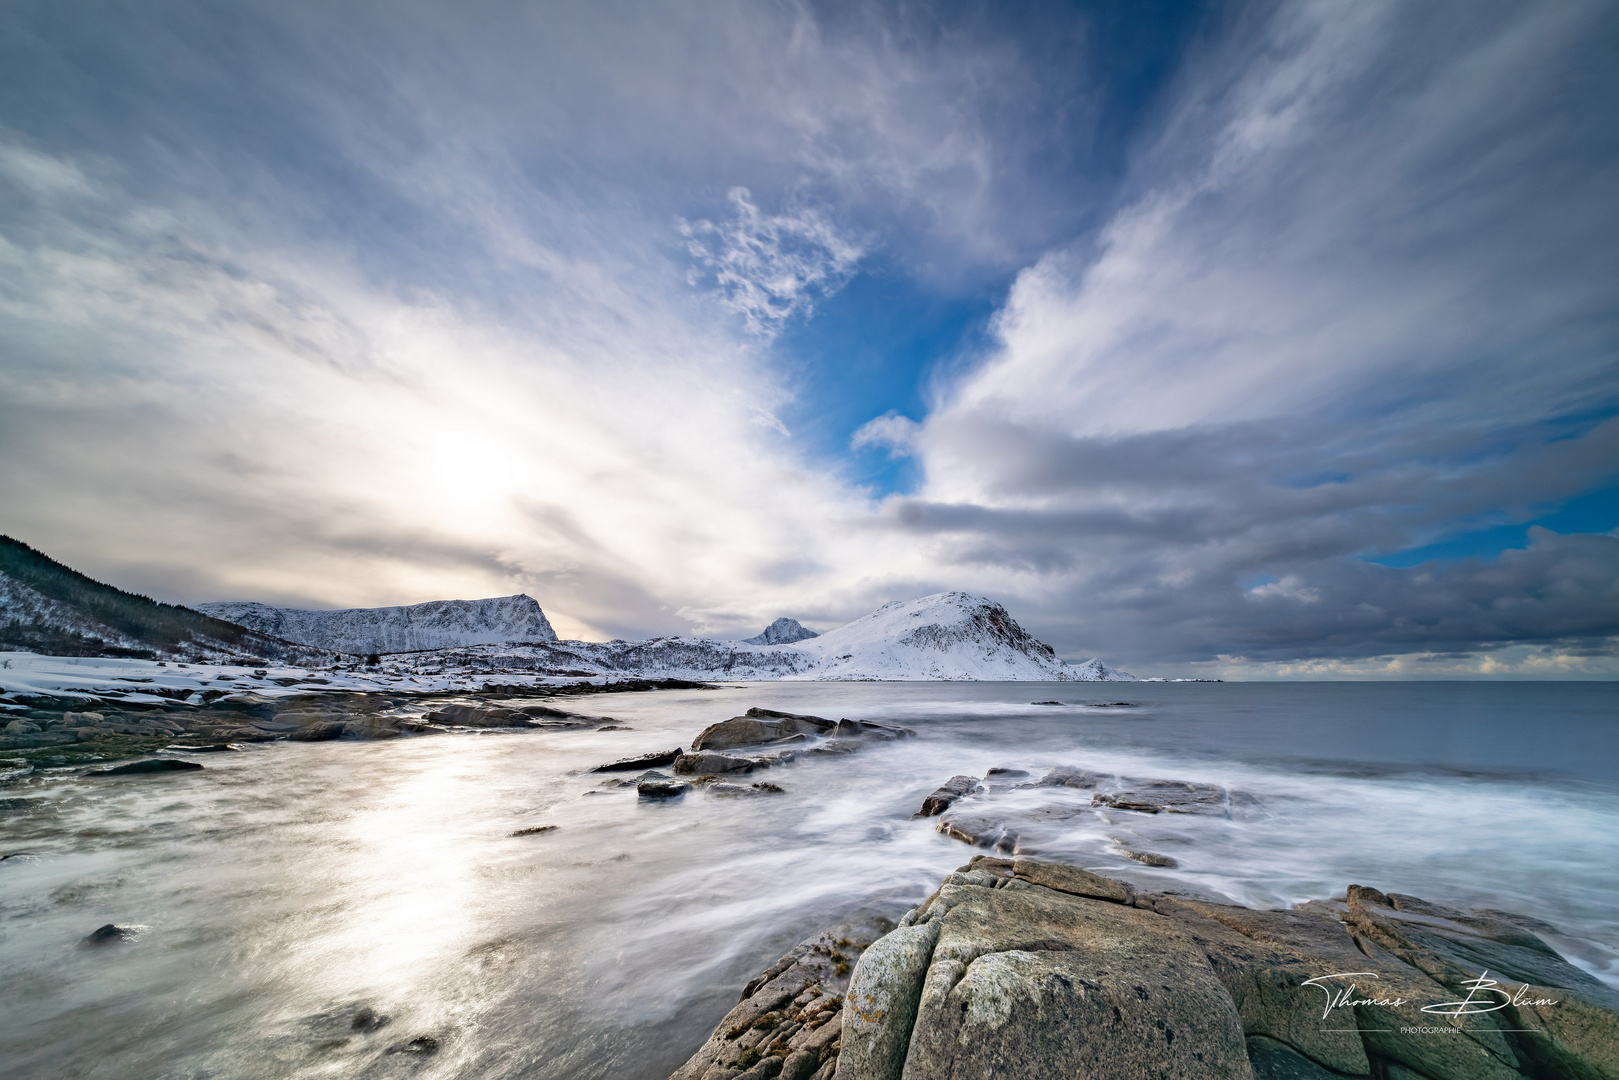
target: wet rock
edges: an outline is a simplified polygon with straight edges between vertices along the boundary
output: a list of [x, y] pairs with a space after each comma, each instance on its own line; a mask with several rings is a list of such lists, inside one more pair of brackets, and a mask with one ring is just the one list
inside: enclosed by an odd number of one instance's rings
[[673, 763], [673, 771], [678, 775], [720, 775], [752, 772], [756, 763], [751, 759], [713, 752], [695, 752], [678, 756]]
[[940, 833], [973, 845], [1010, 853], [1014, 851], [1019, 838], [1017, 830], [1009, 826], [1000, 815], [980, 813], [953, 813], [940, 818], [935, 828]]
[[560, 827], [556, 825], [546, 825], [542, 826], [529, 827], [517, 830], [511, 833], [510, 836], [515, 837], [519, 837], [542, 834], [552, 832], [557, 830]]
[[592, 773], [602, 773], [657, 768], [673, 765], [683, 752], [682, 748], [678, 747], [668, 751], [658, 752], [630, 758], [626, 758], [594, 768]]
[[469, 727], [503, 727], [528, 726], [529, 718], [525, 712], [516, 709], [456, 704], [451, 704], [426, 715], [427, 719], [434, 722]]
[[1157, 814], [1163, 812], [1164, 808], [1160, 805], [1137, 798], [1130, 794], [1099, 794], [1093, 797], [1092, 805], [1143, 813]]
[[978, 784], [978, 778], [965, 775], [958, 775], [951, 778], [924, 799], [920, 809], [914, 817], [928, 817], [940, 815], [954, 803], [973, 789]]
[[99, 927], [83, 939], [86, 944], [97, 945], [107, 945], [134, 941], [148, 928], [138, 925], [121, 925], [109, 923]]
[[1097, 789], [1110, 779], [1107, 775], [1070, 766], [1059, 766], [1052, 769], [1035, 784], [1036, 787], [1067, 787], [1085, 790]]
[[86, 770], [86, 775], [99, 776], [131, 775], [202, 770], [203, 766], [199, 763], [190, 762], [176, 759], [149, 759], [103, 768]]
[[754, 783], [750, 785], [745, 785], [720, 782], [707, 786], [708, 792], [712, 795], [722, 797], [742, 797], [784, 793], [784, 789], [777, 785], [769, 783]]
[[431, 1035], [423, 1035], [399, 1044], [390, 1049], [394, 1052], [425, 1056], [437, 1053], [440, 1048], [439, 1040]]
[[1130, 859], [1148, 866], [1163, 868], [1176, 868], [1179, 864], [1174, 858], [1153, 852], [1137, 851], [1121, 846], [1120, 853]]
[[345, 723], [334, 721], [311, 723], [290, 733], [287, 737], [290, 741], [305, 741], [309, 742], [328, 741], [340, 738], [345, 732]]
[[1047, 701], [1041, 701], [1031, 702], [1031, 705], [1040, 706], [1060, 706], [1064, 704], [1062, 701], [1049, 700]]
[[163, 749], [172, 752], [200, 753], [223, 752], [240, 752], [244, 750], [243, 746], [229, 742], [200, 745], [192, 745], [172, 744]]
[[351, 1030], [364, 1033], [371, 1033], [388, 1024], [391, 1020], [388, 1016], [378, 1014], [371, 1006], [362, 1006], [354, 1014], [350, 1022]]
[[661, 776], [652, 777], [644, 777], [636, 784], [638, 796], [643, 799], [662, 800], [678, 798], [691, 789], [691, 784]]
[[826, 734], [834, 728], [833, 722], [819, 717], [785, 713], [755, 708], [743, 715], [707, 727], [692, 743], [693, 751], [719, 751], [749, 746], [774, 744], [794, 736], [813, 736]]
[[1012, 768], [997, 767], [989, 769], [985, 776], [987, 780], [1003, 780], [1025, 778], [1030, 775], [1029, 771]]

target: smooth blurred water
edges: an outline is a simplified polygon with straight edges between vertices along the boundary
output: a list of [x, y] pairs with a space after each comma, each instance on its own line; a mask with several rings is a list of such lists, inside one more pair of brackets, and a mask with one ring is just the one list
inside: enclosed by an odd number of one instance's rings
[[[1132, 775], [1212, 782], [1255, 794], [1261, 809], [1229, 818], [1085, 812], [1044, 838], [1044, 850], [1152, 887], [1186, 889], [1269, 907], [1339, 893], [1352, 881], [1459, 905], [1517, 909], [1619, 949], [1619, 694], [1613, 684], [765, 684], [701, 691], [600, 695], [574, 707], [623, 718], [634, 730], [466, 733], [367, 743], [282, 744], [202, 757], [204, 772], [97, 780], [63, 772], [0, 785], [0, 853], [29, 852], [0, 862], [0, 1077], [664, 1077], [700, 1043], [747, 979], [801, 937], [866, 905], [899, 914], [975, 851], [910, 817], [924, 795], [952, 774], [1067, 764]], [[919, 737], [836, 758], [811, 758], [765, 775], [787, 794], [734, 800], [696, 793], [670, 805], [645, 804], [585, 770], [625, 755], [687, 744], [701, 727], [752, 706], [902, 722]], [[137, 942], [96, 947], [80, 941], [106, 922], [148, 926]], [[1118, 841], [1174, 856], [1179, 869], [1150, 869], [1123, 858]], [[391, 1019], [376, 1032], [354, 1031], [349, 1020], [363, 1004]], [[1001, 799], [1089, 802], [1085, 793], [1046, 790]], [[420, 1035], [438, 1040], [435, 1054], [401, 1049]], [[550, 823], [555, 831], [513, 838], [512, 831]], [[1136, 708], [1086, 708], [1124, 699]]]

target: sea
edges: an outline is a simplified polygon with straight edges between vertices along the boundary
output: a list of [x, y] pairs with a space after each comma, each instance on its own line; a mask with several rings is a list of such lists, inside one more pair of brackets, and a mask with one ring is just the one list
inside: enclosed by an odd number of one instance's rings
[[[539, 1078], [663, 1080], [700, 1045], [749, 980], [806, 935], [859, 913], [903, 914], [978, 850], [914, 816], [924, 796], [952, 776], [1004, 771], [985, 800], [1068, 799], [1067, 813], [1034, 842], [1035, 851], [1155, 888], [1270, 908], [1339, 895], [1353, 882], [1461, 907], [1507, 909], [1545, 920], [1590, 946], [1576, 962], [1619, 986], [1619, 683], [781, 683], [585, 696], [569, 707], [616, 718], [615, 730], [481, 731], [368, 742], [278, 743], [198, 756], [201, 772], [100, 779], [68, 768], [0, 780], [0, 1078]], [[916, 735], [842, 755], [812, 756], [745, 778], [783, 789], [728, 797], [699, 789], [671, 802], [645, 801], [593, 767], [624, 757], [687, 745], [704, 726], [756, 707], [901, 725]], [[1240, 797], [1232, 814], [1158, 815], [1087, 809], [1084, 792], [1017, 787], [1058, 766], [1220, 785]], [[91, 945], [85, 937], [106, 923], [138, 928], [130, 941]], [[1130, 851], [1163, 854], [1176, 866], [1143, 866]]]

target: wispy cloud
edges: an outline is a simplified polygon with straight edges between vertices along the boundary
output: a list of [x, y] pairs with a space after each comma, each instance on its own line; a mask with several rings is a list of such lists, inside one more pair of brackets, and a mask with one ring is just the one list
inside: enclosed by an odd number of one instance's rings
[[791, 318], [808, 316], [817, 300], [837, 291], [852, 274], [863, 252], [859, 246], [842, 236], [821, 213], [809, 207], [778, 214], [766, 214], [753, 204], [748, 189], [737, 187], [727, 194], [732, 217], [717, 224], [707, 219], [680, 222], [678, 228], [697, 267], [689, 279], [696, 284], [711, 280], [726, 307], [742, 317], [750, 333], [769, 339]]

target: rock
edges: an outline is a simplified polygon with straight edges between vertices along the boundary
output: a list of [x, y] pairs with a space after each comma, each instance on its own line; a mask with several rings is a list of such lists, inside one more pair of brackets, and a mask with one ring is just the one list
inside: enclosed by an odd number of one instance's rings
[[772, 744], [797, 735], [809, 736], [826, 734], [834, 728], [833, 722], [819, 717], [784, 713], [754, 708], [746, 714], [709, 726], [692, 743], [692, 752], [726, 750], [740, 747]]
[[519, 829], [509, 835], [513, 837], [518, 837], [541, 834], [555, 831], [560, 827], [556, 825], [544, 825]]
[[392, 1047], [392, 1052], [404, 1053], [424, 1056], [434, 1054], [439, 1050], [440, 1044], [436, 1037], [429, 1035], [423, 1035]]
[[120, 925], [109, 923], [98, 928], [83, 939], [86, 944], [103, 945], [134, 941], [148, 928], [137, 925]]
[[835, 725], [833, 721], [817, 716], [802, 714], [796, 714], [755, 707], [748, 709], [745, 715], [750, 718], [768, 720], [791, 721], [798, 725], [804, 725], [795, 730], [807, 732], [807, 728], [814, 728], [823, 733], [832, 729]]
[[690, 784], [665, 777], [654, 776], [641, 778], [636, 785], [638, 796], [644, 799], [658, 800], [678, 798], [691, 789]]
[[719, 782], [708, 785], [707, 790], [712, 796], [727, 797], [753, 796], [784, 793], [784, 789], [775, 784], [765, 783], [754, 783], [750, 785], [744, 785]]
[[981, 1077], [1083, 1077], [1101, 1080], [1130, 1076], [1169, 1078], [1247, 1077], [1249, 1072], [1241, 1020], [1227, 992], [1196, 945], [1169, 920], [1148, 911], [1029, 886], [1017, 890], [959, 885], [941, 887], [940, 935], [922, 988], [904, 1071], [905, 1080]]
[[1150, 852], [1139, 852], [1121, 846], [1120, 853], [1126, 857], [1145, 865], [1163, 868], [1174, 868], [1180, 864], [1172, 857]]
[[363, 1006], [355, 1012], [351, 1019], [350, 1026], [352, 1030], [364, 1033], [371, 1033], [388, 1024], [391, 1019], [387, 1016], [378, 1014], [369, 1006]]
[[190, 745], [172, 744], [164, 748], [166, 751], [191, 753], [212, 752], [239, 752], [244, 750], [243, 746], [232, 743], [216, 743], [204, 745]]
[[923, 985], [942, 924], [938, 920], [925, 924], [898, 927], [873, 943], [854, 968], [844, 1000], [842, 1043], [836, 1073], [837, 1080], [896, 1080], [904, 1066]]
[[986, 775], [986, 779], [999, 780], [1022, 778], [1027, 778], [1031, 774], [1025, 770], [1011, 768], [997, 767], [989, 769]]
[[342, 722], [330, 721], [311, 723], [292, 732], [286, 737], [291, 741], [328, 741], [340, 738], [345, 732], [345, 726]]
[[940, 815], [955, 802], [974, 788], [978, 782], [978, 778], [965, 775], [957, 775], [947, 781], [924, 799], [920, 809], [914, 817], [928, 817]]
[[1052, 769], [1033, 786], [1040, 787], [1068, 787], [1087, 790], [1097, 788], [1110, 778], [1102, 774], [1070, 766], [1059, 766]]
[[706, 752], [695, 752], [678, 756], [673, 763], [673, 771], [679, 775], [716, 775], [752, 772], [756, 763], [750, 759], [720, 753]]
[[148, 759], [115, 766], [87, 770], [85, 775], [100, 776], [127, 775], [202, 770], [203, 766], [199, 763], [190, 762], [176, 759]]
[[4, 730], [10, 735], [34, 734], [42, 730], [39, 726], [31, 722], [23, 720], [12, 720], [6, 725]]
[[1246, 1041], [1249, 1058], [1255, 1080], [1338, 1080], [1343, 1074], [1330, 1071], [1297, 1052], [1285, 1044], [1263, 1036], [1250, 1036]]
[[704, 1045], [674, 1074], [670, 1080], [700, 1080], [704, 1077], [737, 1077], [773, 1058], [784, 1072], [790, 1060], [797, 1071], [817, 1061], [822, 1065], [809, 1075], [819, 1076], [833, 1054], [841, 1033], [843, 995], [852, 969], [870, 943], [892, 929], [891, 921], [875, 916], [850, 920], [805, 940], [747, 985], [738, 1004], [726, 1014]]
[[[1545, 941], [1557, 928], [1503, 912], [1464, 912], [1415, 897], [1352, 885], [1343, 901], [1315, 901], [1287, 911], [1262, 911], [1162, 894], [1133, 894], [1127, 886], [1062, 863], [976, 856], [859, 958], [840, 1000], [824, 993], [828, 961], [834, 979], [852, 951], [830, 931], [804, 944], [746, 986], [740, 1003], [675, 1080], [775, 1074], [795, 1080], [962, 1080], [984, 1078], [1256, 1077], [1260, 1080], [1324, 1080], [1329, 1077], [1376, 1077], [1380, 1080], [1599, 1080], [1619, 1076], [1619, 994], [1563, 960]], [[1495, 985], [1474, 995], [1495, 1009], [1459, 1017], [1421, 1011], [1423, 1005], [1466, 1000], [1487, 966]]]
[[[1524, 942], [1522, 928], [1488, 919], [1463, 920], [1422, 913], [1406, 897], [1404, 912], [1379, 891], [1352, 884], [1347, 891], [1347, 925], [1364, 947], [1385, 951], [1443, 985], [1457, 1001], [1465, 998], [1477, 979], [1489, 975], [1498, 991], [1479, 995], [1508, 997], [1508, 1005], [1483, 1017], [1500, 1019], [1500, 1028], [1516, 1029], [1515, 1052], [1484, 1041], [1484, 1064], [1515, 1065], [1518, 1057], [1532, 1071], [1547, 1075], [1619, 1076], [1619, 993], [1562, 959], [1537, 938]], [[1464, 1057], [1447, 1075], [1436, 1071], [1406, 1044], [1418, 1041], [1385, 1036], [1384, 1054], [1400, 1063], [1441, 1080], [1460, 1074], [1459, 1067], [1477, 1065], [1472, 1056]]]
[[668, 751], [657, 752], [636, 757], [621, 759], [611, 763], [599, 766], [590, 771], [594, 773], [629, 771], [670, 766], [682, 755], [683, 749], [678, 747]]
[[1071, 865], [1020, 858], [1012, 862], [1011, 871], [1017, 878], [1066, 894], [1105, 900], [1129, 905], [1134, 897], [1134, 889], [1127, 883], [1104, 877]]
[[1059, 706], [1063, 705], [1063, 702], [1052, 700], [1042, 701], [1031, 702], [1031, 705], [1040, 706]]
[[472, 727], [499, 727], [528, 726], [528, 715], [523, 711], [506, 708], [453, 704], [425, 715], [429, 721]]
[[1092, 806], [1103, 806], [1136, 812], [1156, 814], [1164, 811], [1163, 806], [1133, 797], [1133, 795], [1127, 793], [1118, 795], [1100, 794], [1093, 796]]

